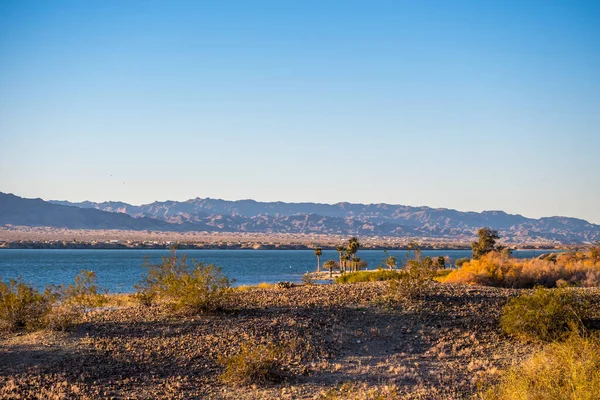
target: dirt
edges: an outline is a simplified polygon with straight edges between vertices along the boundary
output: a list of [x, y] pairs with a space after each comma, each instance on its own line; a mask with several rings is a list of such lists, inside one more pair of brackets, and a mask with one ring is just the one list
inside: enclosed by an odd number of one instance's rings
[[[86, 320], [69, 331], [60, 333], [46, 332], [6, 334], [0, 338], [0, 398], [115, 398], [130, 399], [153, 398], [266, 399], [372, 398], [379, 394], [386, 398], [450, 399], [471, 397], [480, 385], [493, 381], [501, 370], [527, 356], [540, 346], [533, 343], [521, 343], [504, 336], [497, 327], [501, 308], [518, 290], [437, 284], [432, 292], [420, 300], [400, 303], [387, 302], [386, 281], [360, 284], [303, 286], [286, 289], [254, 289], [236, 292], [227, 311], [215, 314], [179, 316], [170, 314], [165, 307], [130, 306], [96, 311], [86, 316]], [[282, 372], [284, 379], [279, 383], [266, 386], [231, 386], [220, 381], [219, 376], [223, 370], [218, 358], [235, 354], [243, 343], [274, 343], [289, 346], [290, 357]], [[590, 292], [600, 302], [598, 290]]]

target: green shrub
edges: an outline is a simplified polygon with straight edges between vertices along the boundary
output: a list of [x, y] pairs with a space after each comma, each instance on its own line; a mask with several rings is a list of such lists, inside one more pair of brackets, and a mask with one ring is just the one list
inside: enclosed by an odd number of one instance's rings
[[572, 292], [565, 289], [546, 289], [538, 286], [531, 294], [524, 294], [511, 300], [503, 307], [500, 323], [502, 330], [506, 333], [517, 338], [551, 341], [563, 338], [572, 331], [579, 331], [583, 329], [582, 321], [588, 314], [589, 305], [587, 301], [575, 297]]
[[408, 261], [404, 269], [400, 271], [399, 278], [391, 281], [388, 288], [388, 295], [393, 300], [415, 300], [427, 294], [434, 283], [434, 278], [436, 275], [436, 270], [432, 264], [420, 259], [417, 259]]
[[106, 298], [100, 291], [96, 283], [96, 275], [90, 271], [83, 270], [75, 278], [75, 282], [67, 286], [49, 286], [42, 292], [20, 280], [11, 280], [7, 283], [0, 280], [0, 330], [14, 331], [20, 329], [26, 329], [31, 330], [45, 328], [56, 330], [64, 330], [79, 320], [84, 313], [91, 308], [102, 305]]
[[400, 279], [401, 273], [397, 271], [391, 270], [380, 270], [382, 269], [374, 271], [361, 271], [344, 274], [336, 277], [335, 282], [337, 284], [356, 283], [361, 282], [387, 281], [386, 280]]
[[501, 400], [524, 399], [538, 400], [555, 399], [590, 400], [599, 398], [600, 390], [600, 341], [598, 337], [590, 337], [586, 338], [576, 334], [573, 334], [563, 342], [558, 342], [547, 345], [544, 349], [527, 360], [521, 365], [511, 368], [501, 376], [500, 383], [481, 394], [481, 398], [488, 400]]
[[149, 271], [143, 279], [136, 287], [136, 298], [144, 303], [150, 304], [157, 300], [165, 301], [177, 310], [194, 312], [215, 311], [223, 307], [233, 281], [224, 276], [220, 268], [212, 264], [208, 265], [192, 260], [190, 265], [186, 257], [177, 257], [173, 250], [170, 257], [163, 257], [162, 264], [150, 264], [148, 260], [143, 264]]
[[86, 311], [92, 308], [99, 307], [105, 304], [107, 299], [101, 288], [97, 284], [97, 278], [94, 272], [83, 269], [75, 278], [75, 282], [61, 289], [59, 297], [62, 304], [74, 308], [78, 308], [81, 312]]
[[6, 283], [0, 280], [0, 330], [13, 331], [20, 329], [36, 329], [44, 326], [44, 320], [46, 316], [50, 311], [52, 306], [53, 298], [46, 293], [42, 293], [33, 287], [26, 284], [20, 280], [12, 279]]
[[283, 358], [285, 353], [285, 347], [272, 344], [253, 344], [247, 343], [242, 345], [239, 352], [232, 356], [219, 358], [218, 362], [224, 367], [224, 371], [220, 376], [220, 380], [226, 384], [237, 385], [248, 385], [255, 384], [262, 385], [270, 383], [276, 383], [282, 379]]

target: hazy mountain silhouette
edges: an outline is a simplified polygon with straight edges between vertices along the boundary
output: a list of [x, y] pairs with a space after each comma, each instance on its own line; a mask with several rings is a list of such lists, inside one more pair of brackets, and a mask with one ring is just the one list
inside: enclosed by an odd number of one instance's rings
[[563, 217], [550, 217], [535, 219], [506, 213], [502, 211], [464, 212], [450, 209], [383, 204], [359, 204], [345, 203], [329, 204], [307, 203], [263, 202], [251, 200], [228, 201], [219, 199], [195, 198], [183, 202], [173, 201], [156, 202], [144, 205], [136, 206], [121, 202], [110, 202], [96, 203], [92, 202], [72, 203], [65, 201], [51, 201], [55, 204], [126, 214], [136, 218], [150, 218], [182, 226], [180, 230], [195, 230], [245, 232], [346, 234], [388, 236], [406, 236], [436, 238], [444, 237], [458, 239], [472, 237], [479, 227], [488, 226], [500, 231], [502, 237], [517, 242], [548, 240], [566, 243], [578, 243], [600, 240], [600, 226], [580, 219]]
[[37, 226], [43, 226], [59, 228], [84, 229], [111, 229], [134, 230], [149, 230], [178, 231], [186, 229], [190, 224], [180, 225], [172, 224], [156, 219], [143, 217], [135, 218], [123, 213], [115, 213], [89, 208], [84, 208], [54, 204], [38, 199], [26, 199], [10, 194], [0, 193], [0, 225]]

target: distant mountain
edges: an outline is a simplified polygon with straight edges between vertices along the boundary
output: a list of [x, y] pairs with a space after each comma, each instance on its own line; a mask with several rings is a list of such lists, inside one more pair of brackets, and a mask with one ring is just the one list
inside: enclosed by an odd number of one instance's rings
[[473, 237], [478, 227], [487, 226], [500, 231], [501, 237], [512, 242], [544, 242], [581, 243], [600, 240], [600, 226], [580, 219], [563, 217], [551, 217], [536, 219], [506, 213], [502, 211], [464, 212], [450, 209], [383, 204], [360, 204], [344, 203], [330, 204], [308, 203], [260, 202], [252, 200], [228, 201], [219, 199], [197, 198], [182, 202], [172, 201], [159, 202], [138, 206], [120, 202], [95, 203], [91, 202], [73, 203], [65, 201], [51, 201], [55, 204], [127, 214], [135, 218], [150, 218], [173, 224], [179, 225], [181, 230], [281, 233], [352, 234], [374, 236], [407, 236], [425, 238], [444, 238], [463, 239]]
[[160, 230], [164, 231], [183, 230], [189, 228], [189, 224], [181, 225], [172, 224], [159, 220], [145, 217], [135, 218], [123, 213], [114, 213], [95, 209], [53, 204], [39, 199], [26, 199], [10, 194], [0, 193], [0, 225], [37, 226], [44, 226], [58, 228], [85, 229], [111, 229], [134, 230]]

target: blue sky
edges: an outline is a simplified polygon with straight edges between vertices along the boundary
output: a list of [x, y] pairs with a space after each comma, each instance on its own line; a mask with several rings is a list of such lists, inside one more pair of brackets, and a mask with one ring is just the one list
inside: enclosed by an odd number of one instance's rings
[[120, 200], [137, 204], [160, 200], [183, 200], [195, 197], [295, 201], [387, 203], [443, 207], [477, 211], [499, 209], [532, 217], [566, 215], [600, 223], [600, 1], [270, 1], [0, 1], [0, 6], [0, 191], [44, 199], [91, 200]]

